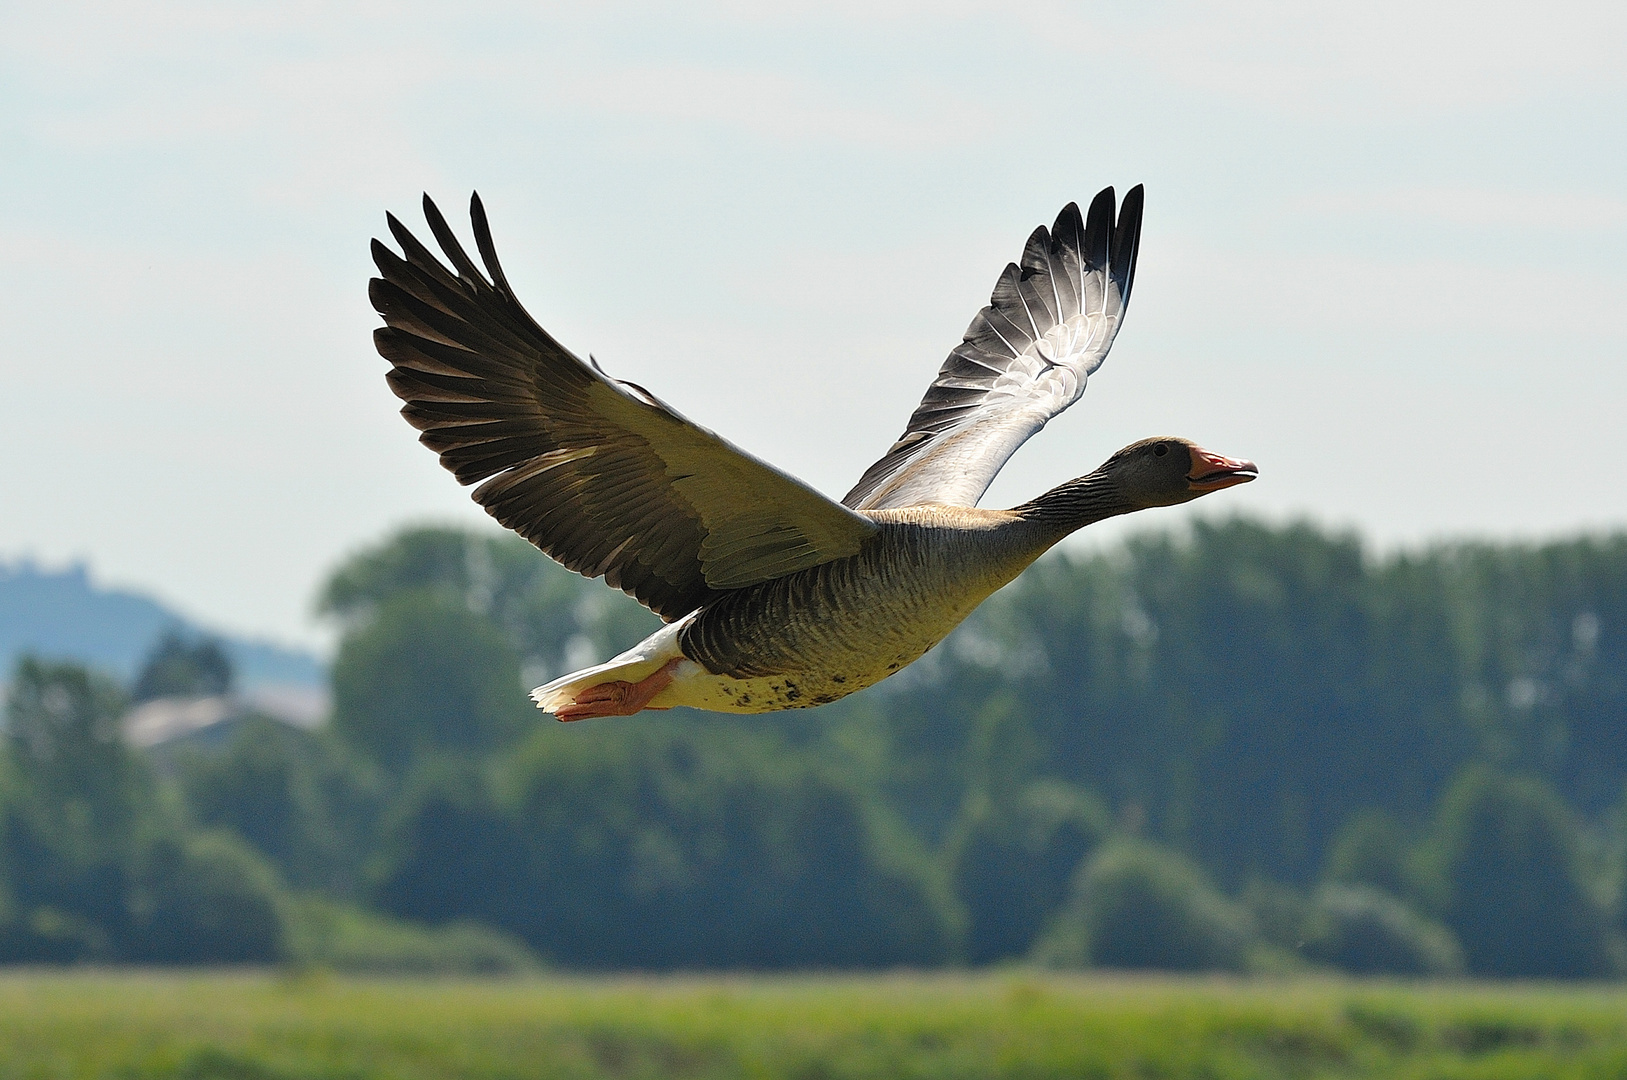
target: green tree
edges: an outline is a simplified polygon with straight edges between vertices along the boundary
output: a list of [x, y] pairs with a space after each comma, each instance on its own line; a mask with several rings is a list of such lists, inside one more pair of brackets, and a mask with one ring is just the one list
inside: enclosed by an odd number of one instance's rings
[[328, 578], [317, 601], [318, 611], [354, 623], [366, 619], [385, 603], [405, 593], [440, 591], [480, 606], [479, 597], [493, 590], [482, 579], [482, 548], [489, 547], [489, 539], [459, 528], [421, 527], [402, 530], [383, 543], [350, 556]]
[[1506, 765], [1515, 762], [1554, 785], [1570, 805], [1589, 815], [1605, 814], [1618, 798], [1622, 775], [1627, 775], [1627, 533], [1605, 538], [1584, 538], [1537, 546], [1474, 544], [1445, 548], [1434, 554], [1450, 591], [1460, 662], [1464, 718], [1484, 734], [1483, 758]]
[[[1374, 559], [1352, 535], [1238, 520], [1198, 523], [1186, 534], [1149, 534], [1100, 557], [1051, 556], [983, 607], [948, 642], [892, 681], [827, 708], [742, 723], [684, 714], [535, 730], [536, 742], [509, 743], [534, 717], [521, 688], [606, 656], [647, 632], [655, 620], [624, 596], [562, 570], [518, 538], [450, 529], [407, 529], [349, 560], [331, 578], [322, 607], [340, 622], [345, 641], [335, 673], [338, 733], [394, 773], [384, 848], [365, 835], [315, 861], [380, 869], [378, 897], [427, 919], [478, 918], [510, 928], [567, 963], [746, 963], [742, 956], [814, 956], [815, 945], [751, 951], [773, 925], [808, 943], [844, 919], [887, 947], [841, 944], [817, 963], [871, 963], [879, 955], [991, 960], [1029, 948], [1037, 927], [1082, 917], [1074, 872], [1113, 820], [1188, 854], [1229, 891], [1266, 882], [1283, 903], [1252, 905], [1275, 945], [1296, 947], [1306, 927], [1338, 963], [1428, 969], [1429, 916], [1447, 918], [1446, 858], [1441, 794], [1468, 762], [1516, 763], [1550, 785], [1564, 820], [1547, 831], [1559, 838], [1610, 813], [1627, 759], [1627, 537], [1537, 546], [1452, 545]], [[328, 824], [369, 817], [331, 794], [334, 755], [328, 744], [274, 745], [268, 730], [183, 780], [198, 819], [237, 831], [302, 884], [329, 880], [305, 870]], [[939, 945], [903, 948], [864, 890], [904, 881], [900, 911], [916, 911]], [[780, 924], [728, 891], [730, 880], [781, 900]], [[827, 891], [789, 855], [802, 851], [850, 878]], [[1574, 891], [1590, 904], [1594, 882], [1571, 861]], [[74, 911], [43, 923], [72, 938]], [[1413, 959], [1369, 960], [1384, 949], [1413, 949]], [[788, 823], [796, 816], [828, 823], [822, 834]], [[707, 922], [728, 911], [729, 939]]]
[[1041, 780], [1002, 796], [984, 800], [970, 813], [952, 853], [955, 892], [966, 910], [967, 924], [964, 958], [973, 964], [1020, 956], [1028, 951], [1047, 921], [1066, 899], [1071, 880], [1087, 853], [1101, 841], [1108, 828], [1105, 812], [1091, 793], [1059, 781]]
[[394, 861], [378, 895], [389, 911], [435, 922], [471, 917], [516, 933], [551, 961], [583, 967], [854, 967], [942, 962], [952, 947], [950, 920], [928, 879], [923, 860], [889, 847], [889, 836], [852, 789], [769, 739], [732, 724], [687, 731], [683, 723], [651, 719], [623, 727], [547, 728], [537, 734], [493, 788], [465, 772], [422, 792], [400, 824]]
[[588, 666], [632, 644], [659, 626], [659, 620], [631, 598], [566, 570], [518, 536], [436, 527], [405, 528], [382, 543], [351, 556], [331, 575], [318, 600], [318, 609], [352, 628], [364, 623], [385, 604], [406, 593], [435, 592], [489, 618], [505, 635], [533, 683], [538, 684], [573, 667]]
[[119, 739], [118, 724], [126, 699], [115, 683], [78, 665], [47, 662], [25, 656], [14, 669], [6, 710], [6, 751], [11, 764], [8, 806], [0, 816], [0, 859], [10, 876], [10, 926], [0, 938], [0, 959], [46, 962], [115, 958], [117, 944], [127, 932], [125, 858], [138, 831], [144, 779]]
[[10, 917], [0, 929], [0, 959], [42, 962], [122, 960], [161, 963], [209, 963], [276, 959], [281, 946], [280, 886], [274, 874], [234, 840], [192, 834], [157, 795], [150, 770], [119, 739], [119, 720], [126, 700], [114, 683], [79, 666], [24, 659], [16, 669], [7, 706], [7, 756], [14, 766], [7, 807], [0, 811], [0, 862], [11, 876]]
[[6, 740], [17, 771], [21, 810], [54, 846], [84, 861], [94, 861], [120, 849], [131, 836], [143, 794], [144, 772], [121, 741], [119, 726], [128, 699], [114, 682], [74, 663], [53, 663], [25, 656], [14, 671], [6, 709]]
[[219, 640], [207, 637], [190, 642], [172, 629], [163, 635], [148, 656], [131, 689], [131, 700], [139, 702], [162, 697], [220, 695], [230, 692], [234, 679], [232, 665]]
[[357, 896], [362, 884], [358, 872], [374, 844], [384, 796], [378, 772], [325, 732], [308, 732], [265, 717], [249, 717], [220, 751], [188, 753], [177, 762], [176, 777], [194, 820], [208, 828], [232, 831], [275, 865], [286, 880], [302, 889], [319, 889], [336, 896]]
[[1130, 969], [1199, 970], [1243, 968], [1257, 933], [1246, 911], [1220, 895], [1199, 868], [1180, 855], [1139, 840], [1120, 839], [1106, 844], [1080, 867], [1070, 899], [1035, 948], [1035, 958], [1056, 966], [1093, 966]]
[[352, 745], [392, 772], [403, 775], [420, 759], [441, 755], [479, 756], [510, 743], [523, 730], [529, 711], [517, 660], [504, 635], [488, 619], [440, 593], [421, 591], [401, 594], [381, 603], [370, 618], [344, 636], [332, 668], [335, 730]]
[[[1475, 752], [1478, 735], [1458, 718], [1459, 670], [1443, 577], [1430, 566], [1373, 566], [1357, 540], [1302, 524], [1281, 528], [1235, 520], [1195, 523], [1189, 536], [1145, 534], [1109, 556], [1045, 559], [970, 619], [965, 630], [995, 643], [1004, 692], [1016, 691], [1039, 746], [1040, 772], [1090, 786], [1126, 819], [1144, 820], [1147, 833], [1190, 853], [1231, 887], [1262, 877], [1304, 887], [1313, 884], [1334, 832], [1353, 812], [1378, 800], [1405, 818], [1425, 815], [1446, 778]], [[979, 687], [982, 671], [965, 671], [950, 647], [944, 699], [963, 709], [950, 690]]]
[[141, 963], [213, 964], [228, 963], [267, 963], [281, 958], [286, 934], [285, 897], [275, 872], [234, 837], [222, 834], [188, 834], [177, 831], [143, 844], [133, 863], [128, 899], [130, 928], [120, 950], [121, 959]]
[[1579, 828], [1573, 816], [1548, 786], [1533, 778], [1510, 777], [1478, 765], [1464, 771], [1443, 798], [1429, 852], [1444, 920], [1461, 942], [1470, 972], [1484, 976], [1587, 977], [1607, 974], [1612, 968], [1607, 918], [1583, 877], [1578, 850]]

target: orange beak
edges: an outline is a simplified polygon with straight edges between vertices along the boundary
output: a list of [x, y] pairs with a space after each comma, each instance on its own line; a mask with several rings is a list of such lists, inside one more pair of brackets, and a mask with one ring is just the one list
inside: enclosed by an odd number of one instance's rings
[[1208, 493], [1252, 481], [1258, 477], [1258, 468], [1252, 461], [1228, 458], [1194, 446], [1190, 448], [1191, 469], [1187, 475], [1189, 490], [1200, 493]]

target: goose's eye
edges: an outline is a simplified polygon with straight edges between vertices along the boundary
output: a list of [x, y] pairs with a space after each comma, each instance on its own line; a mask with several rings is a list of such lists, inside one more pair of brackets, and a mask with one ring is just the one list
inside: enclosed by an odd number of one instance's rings
[[1166, 456], [1169, 451], [1168, 445], [1163, 443], [1159, 443], [1154, 446], [1153, 451], [1154, 455], [1159, 457]]

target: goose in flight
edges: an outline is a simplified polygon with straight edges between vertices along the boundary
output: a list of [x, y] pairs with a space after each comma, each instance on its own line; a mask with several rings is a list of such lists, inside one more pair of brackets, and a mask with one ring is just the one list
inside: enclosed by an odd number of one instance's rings
[[1255, 464], [1218, 455], [1176, 436], [1147, 438], [1118, 451], [1097, 469], [1007, 511], [975, 507], [1001, 466], [1021, 444], [1080, 397], [1121, 326], [1130, 294], [1141, 226], [1143, 190], [1137, 185], [1116, 209], [1112, 187], [1098, 194], [1085, 214], [1069, 203], [1049, 230], [1039, 226], [942, 366], [900, 438], [838, 503], [683, 417], [641, 386], [611, 378], [564, 347], [525, 312], [502, 273], [479, 196], [470, 201], [481, 272], [426, 194], [423, 211], [448, 267], [391, 215], [387, 220], [401, 255], [374, 239], [370, 299], [386, 325], [374, 331], [377, 349], [392, 366], [386, 378], [421, 439], [494, 518], [570, 569], [624, 590], [664, 619], [666, 626], [607, 663], [565, 675], [531, 692], [538, 706], [564, 721], [683, 706], [744, 714], [819, 705], [874, 684], [925, 654], [986, 598], [1069, 533], [1106, 517], [1185, 502], [1256, 478]]

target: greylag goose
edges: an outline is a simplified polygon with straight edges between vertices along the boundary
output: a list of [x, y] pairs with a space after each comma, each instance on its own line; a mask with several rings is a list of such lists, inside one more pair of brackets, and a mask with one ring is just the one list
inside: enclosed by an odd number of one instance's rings
[[1084, 215], [1069, 203], [1049, 230], [1039, 226], [944, 364], [899, 439], [839, 504], [680, 415], [644, 388], [611, 378], [561, 345], [524, 311], [503, 274], [478, 195], [469, 207], [482, 274], [426, 194], [423, 211], [449, 269], [390, 214], [400, 255], [374, 239], [370, 299], [386, 325], [374, 331], [377, 350], [392, 365], [387, 381], [425, 444], [494, 518], [567, 567], [625, 591], [667, 621], [663, 628], [609, 662], [565, 675], [531, 692], [538, 706], [564, 721], [683, 706], [741, 714], [826, 704], [879, 681], [925, 654], [985, 599], [1072, 531], [1110, 516], [1180, 503], [1256, 478], [1254, 463], [1220, 456], [1174, 436], [1144, 439], [1113, 454], [1101, 467], [1009, 510], [977, 509], [976, 503], [1011, 453], [1081, 395], [1110, 348], [1129, 300], [1141, 225], [1143, 189], [1128, 191], [1116, 216], [1113, 188], [1100, 192]]

